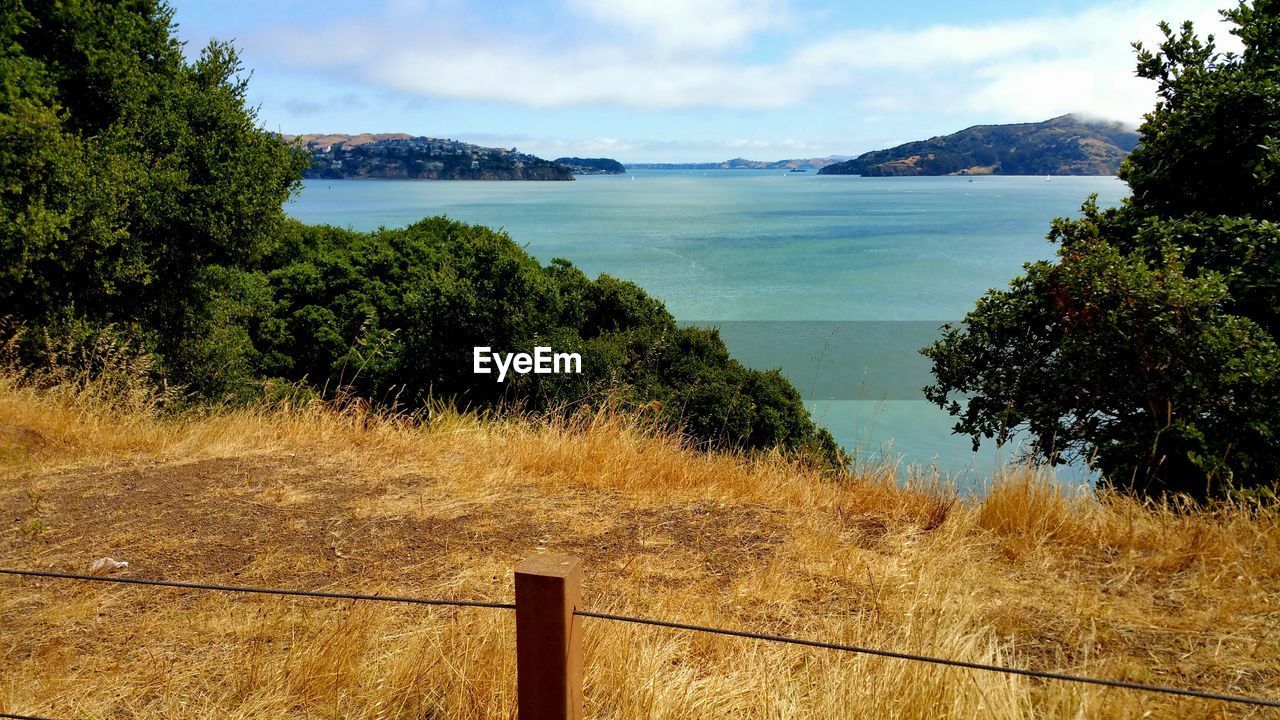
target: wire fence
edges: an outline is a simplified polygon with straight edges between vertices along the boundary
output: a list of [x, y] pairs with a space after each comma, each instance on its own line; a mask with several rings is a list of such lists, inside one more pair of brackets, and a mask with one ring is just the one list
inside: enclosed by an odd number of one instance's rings
[[0, 574], [22, 576], [163, 587], [223, 592], [352, 600], [440, 606], [471, 607], [512, 610], [516, 607], [514, 603], [443, 599], [427, 599], [411, 597], [272, 588], [168, 581], [126, 577], [113, 577], [42, 571], [5, 569], [0, 568]]
[[[574, 614], [586, 618], [649, 626], [883, 657], [950, 667], [1023, 676], [1046, 680], [1076, 683], [1270, 708], [1280, 708], [1280, 700], [1242, 696], [1204, 690], [1181, 688], [942, 658], [925, 655], [748, 631], [727, 629], [655, 619], [575, 609]], [[0, 574], [34, 578], [56, 579], [219, 592], [439, 606], [516, 610], [517, 604], [489, 601], [418, 598], [414, 597], [183, 582], [127, 577], [114, 577], [45, 571], [0, 568]], [[51, 720], [41, 717], [0, 712], [0, 717], [22, 720]]]
[[1097, 685], [1259, 706], [1280, 708], [1280, 701], [1246, 697], [1201, 690], [1187, 689], [1021, 668], [948, 659], [916, 654], [746, 631], [716, 628], [682, 623], [585, 611], [575, 613], [586, 617], [743, 638], [884, 657], [961, 668], [1033, 677], [1041, 679]]

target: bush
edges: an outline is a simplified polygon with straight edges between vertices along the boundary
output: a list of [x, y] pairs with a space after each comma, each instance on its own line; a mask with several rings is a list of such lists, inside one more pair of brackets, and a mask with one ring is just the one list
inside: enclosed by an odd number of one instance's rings
[[[839, 451], [833, 440], [811, 422], [796, 390], [779, 373], [753, 371], [732, 360], [716, 330], [679, 327], [664, 307], [633, 284], [605, 275], [591, 281], [564, 259], [543, 267], [502, 232], [436, 217], [399, 229], [385, 229], [370, 233], [294, 224], [268, 263], [274, 302], [270, 317], [259, 324], [258, 342], [266, 375], [336, 384], [367, 397], [420, 405], [434, 395], [471, 407], [515, 404], [527, 410], [558, 410], [591, 398], [614, 397], [635, 408], [657, 406], [666, 425], [718, 447], [769, 448], [777, 446], [839, 462]], [[504, 383], [473, 373], [472, 348], [486, 345], [500, 352], [530, 351], [540, 345], [583, 356], [582, 375], [515, 375]]]

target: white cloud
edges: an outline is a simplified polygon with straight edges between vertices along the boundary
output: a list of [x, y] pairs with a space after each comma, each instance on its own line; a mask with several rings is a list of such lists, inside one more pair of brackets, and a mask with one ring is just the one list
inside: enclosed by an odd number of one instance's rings
[[850, 32], [833, 36], [801, 50], [793, 60], [813, 74], [842, 74], [851, 78], [872, 74], [882, 81], [869, 83], [867, 102], [878, 109], [960, 108], [995, 118], [1041, 119], [1071, 111], [1114, 119], [1137, 120], [1153, 103], [1153, 87], [1134, 75], [1135, 58], [1130, 43], [1138, 39], [1153, 46], [1161, 37], [1155, 25], [1164, 18], [1177, 23], [1192, 18], [1200, 34], [1215, 33], [1224, 49], [1236, 47], [1235, 38], [1226, 35], [1217, 12], [1221, 0], [1168, 0], [1138, 4], [1119, 3], [1068, 16], [1006, 21], [978, 26], [933, 26], [910, 32]]
[[337, 23], [325, 29], [279, 28], [259, 41], [260, 51], [272, 53], [279, 62], [417, 96], [498, 102], [533, 107], [617, 106], [646, 109], [719, 108], [758, 110], [791, 108], [807, 101], [886, 114], [918, 112], [981, 114], [995, 121], [1042, 118], [1071, 111], [1135, 121], [1152, 103], [1151, 84], [1134, 77], [1130, 40], [1155, 40], [1158, 20], [1196, 19], [1199, 31], [1226, 36], [1215, 12], [1224, 0], [1150, 0], [1141, 3], [1117, 2], [1071, 15], [1005, 21], [976, 25], [932, 25], [909, 31], [853, 30], [822, 32], [821, 28], [801, 28], [807, 42], [769, 61], [747, 60], [753, 40], [781, 24], [798, 22], [783, 4], [766, 0], [618, 0], [610, 2], [566, 0], [565, 31], [549, 39], [534, 31], [469, 34], [438, 25], [449, 17], [412, 10], [401, 0], [398, 11]]
[[[782, 108], [806, 98], [800, 87], [787, 88], [778, 78], [779, 69], [766, 66], [736, 66], [726, 62], [687, 63], [667, 58], [651, 58], [637, 64], [623, 51], [611, 48], [597, 48], [550, 55], [525, 48], [504, 48], [500, 53], [489, 47], [454, 46], [446, 50], [437, 46], [404, 49], [383, 54], [376, 65], [364, 69], [366, 79], [405, 92], [470, 100], [508, 102], [535, 107], [555, 107], [593, 105], [620, 105], [636, 108], [678, 108], [696, 106], [743, 108]], [[771, 88], [767, 95], [760, 95], [760, 88]]]
[[732, 48], [748, 41], [755, 33], [788, 24], [790, 15], [784, 3], [772, 0], [646, 0], [567, 0], [568, 8], [607, 26], [618, 28], [633, 34], [639, 39], [663, 50], [681, 52]]

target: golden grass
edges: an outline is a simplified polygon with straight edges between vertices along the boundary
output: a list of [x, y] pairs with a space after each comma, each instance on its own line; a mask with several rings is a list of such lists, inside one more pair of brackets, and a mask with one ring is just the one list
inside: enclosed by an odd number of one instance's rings
[[[903, 489], [888, 468], [837, 480], [779, 458], [700, 453], [625, 416], [586, 412], [570, 421], [486, 420], [441, 410], [425, 424], [323, 408], [246, 408], [164, 420], [142, 406], [107, 408], [91, 394], [62, 388], [36, 390], [0, 376], [0, 566], [81, 571], [102, 554], [129, 561], [136, 577], [510, 601], [512, 568], [535, 551], [567, 552], [585, 560], [585, 604], [596, 610], [823, 639], [941, 656], [1271, 697], [1280, 696], [1280, 519], [1274, 511], [1228, 506], [1196, 512], [1058, 488], [1031, 471], [1010, 470], [982, 500], [958, 497], [925, 483]], [[466, 718], [515, 716], [514, 627], [510, 612], [245, 596], [2, 577], [0, 581], [0, 711], [63, 718]], [[589, 718], [805, 718], [1250, 717], [1244, 707], [589, 620], [585, 620]]]

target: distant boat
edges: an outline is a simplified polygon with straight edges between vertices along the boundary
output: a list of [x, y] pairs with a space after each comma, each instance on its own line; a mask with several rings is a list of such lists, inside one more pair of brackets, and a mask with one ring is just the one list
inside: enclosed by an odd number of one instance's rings
[[789, 172], [794, 173], [804, 173], [809, 171], [807, 169], [799, 168], [793, 168], [789, 170]]
[[1050, 175], [1046, 175], [1044, 182], [1050, 182], [1051, 180], [1051, 179]]

